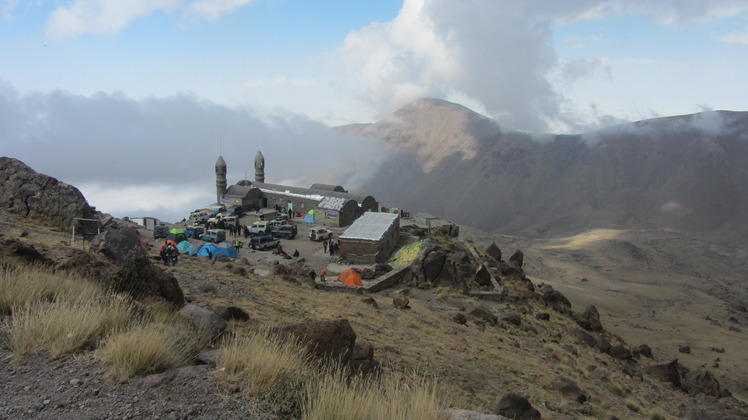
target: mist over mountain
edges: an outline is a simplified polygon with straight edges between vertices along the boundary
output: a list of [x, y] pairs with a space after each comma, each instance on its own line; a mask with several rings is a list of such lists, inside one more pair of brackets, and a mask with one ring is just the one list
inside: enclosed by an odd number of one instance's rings
[[504, 129], [493, 121], [457, 104], [435, 99], [423, 99], [401, 108], [389, 119], [375, 123], [337, 127], [340, 131], [376, 137], [392, 146], [393, 153], [362, 188], [386, 205], [396, 205], [410, 211], [422, 211], [491, 232], [532, 237], [547, 237], [575, 233], [594, 228], [671, 230], [716, 242], [733, 243], [744, 238], [748, 228], [748, 113], [720, 111], [646, 120], [576, 135], [536, 135]]

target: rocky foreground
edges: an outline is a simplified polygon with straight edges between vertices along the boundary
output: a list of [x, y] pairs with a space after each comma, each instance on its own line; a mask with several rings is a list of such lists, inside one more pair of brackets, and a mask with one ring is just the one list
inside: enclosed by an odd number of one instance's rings
[[[627, 343], [606, 330], [595, 306], [576, 311], [568, 298], [550, 286], [537, 284], [524, 274], [521, 251], [505, 260], [499, 247], [475, 248], [484, 262], [480, 266], [465, 245], [443, 237], [427, 241], [398, 284], [389, 289], [365, 296], [319, 290], [307, 277], [308, 269], [302, 261], [269, 260], [265, 263], [240, 260], [214, 263], [195, 259], [166, 270], [152, 263], [155, 256], [141, 244], [148, 240], [126, 224], [99, 214], [106, 226], [105, 232], [84, 249], [71, 246], [65, 229], [69, 214], [57, 219], [24, 206], [35, 196], [55, 193], [41, 189], [0, 211], [0, 260], [20, 260], [62, 271], [72, 271], [96, 278], [137, 299], [155, 296], [180, 308], [195, 325], [211, 324], [210, 338], [231, 337], [248, 330], [270, 327], [309, 341], [310, 347], [340, 354], [373, 378], [416, 371], [438, 380], [444, 405], [454, 407], [443, 412], [444, 418], [606, 418], [748, 419], [748, 406], [730, 395], [706, 368], [684, 366], [673, 360], [660, 360], [646, 343]], [[109, 377], [91, 349], [54, 359], [43, 353], [17, 360], [8, 349], [0, 349], [0, 384], [4, 397], [0, 403], [0, 418], [278, 418], [243, 395], [241, 386], [227, 386], [214, 366], [221, 353], [221, 341], [213, 341], [190, 365], [156, 374], [136, 377], [123, 383]], [[475, 294], [493, 288], [486, 276], [499, 282], [503, 293], [495, 300], [479, 300]], [[3, 318], [0, 340], [5, 341], [10, 315]], [[50, 181], [34, 181], [25, 173], [26, 181], [42, 185], [56, 185]], [[0, 171], [7, 181], [19, 174], [15, 163], [13, 175]], [[78, 203], [64, 208], [85, 208]]]

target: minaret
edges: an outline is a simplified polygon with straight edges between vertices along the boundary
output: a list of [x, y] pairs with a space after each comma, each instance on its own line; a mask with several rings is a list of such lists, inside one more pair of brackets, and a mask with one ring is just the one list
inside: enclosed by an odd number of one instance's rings
[[264, 157], [260, 151], [258, 151], [255, 157], [254, 163], [255, 169], [255, 182], [261, 183], [265, 183], [265, 177], [264, 170], [265, 162]]
[[217, 201], [216, 203], [220, 205], [222, 196], [225, 195], [227, 187], [227, 178], [226, 180], [227, 167], [226, 163], [220, 154], [215, 165], [217, 197]]

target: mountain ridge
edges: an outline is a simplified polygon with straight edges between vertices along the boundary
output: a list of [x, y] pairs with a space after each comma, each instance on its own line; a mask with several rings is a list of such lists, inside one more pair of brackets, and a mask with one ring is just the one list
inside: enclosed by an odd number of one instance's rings
[[646, 120], [573, 135], [538, 135], [502, 129], [497, 123], [460, 105], [429, 99], [407, 105], [394, 113], [393, 117], [373, 124], [341, 126], [339, 131], [377, 137], [389, 145], [392, 151], [381, 167], [362, 187], [385, 203], [396, 203], [411, 211], [424, 211], [490, 232], [535, 237], [566, 235], [594, 228], [634, 229], [667, 229], [722, 243], [738, 243], [748, 231], [748, 174], [743, 164], [748, 158], [748, 112], [718, 111]]

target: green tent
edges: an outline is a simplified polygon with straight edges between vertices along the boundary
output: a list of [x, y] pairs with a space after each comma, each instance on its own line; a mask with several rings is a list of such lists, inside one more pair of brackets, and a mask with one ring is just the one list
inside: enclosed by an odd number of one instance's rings
[[303, 221], [307, 223], [314, 223], [315, 221], [315, 211], [314, 209], [310, 209], [304, 218]]
[[184, 252], [188, 251], [191, 246], [192, 248], [192, 243], [186, 240], [184, 240], [177, 245], [177, 249], [180, 251]]

